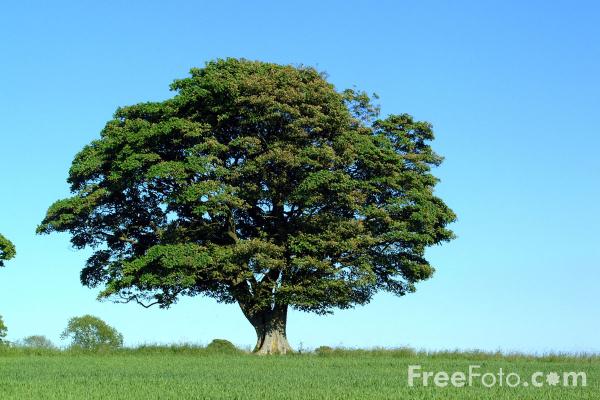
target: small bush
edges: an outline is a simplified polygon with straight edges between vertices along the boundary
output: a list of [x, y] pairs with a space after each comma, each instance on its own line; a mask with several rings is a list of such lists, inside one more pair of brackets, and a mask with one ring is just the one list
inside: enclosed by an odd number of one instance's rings
[[331, 347], [329, 346], [321, 346], [317, 348], [313, 351], [318, 355], [328, 355], [333, 353], [334, 351], [335, 350]]
[[206, 350], [210, 352], [219, 353], [236, 354], [242, 352], [234, 344], [227, 340], [221, 339], [215, 339], [207, 345]]

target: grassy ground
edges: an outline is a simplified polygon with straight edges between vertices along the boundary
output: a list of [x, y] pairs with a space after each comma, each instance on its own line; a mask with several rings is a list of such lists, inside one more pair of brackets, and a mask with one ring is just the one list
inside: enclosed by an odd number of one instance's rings
[[[319, 354], [262, 357], [246, 354], [226, 354], [188, 347], [158, 348], [149, 347], [140, 349], [98, 354], [12, 349], [0, 352], [0, 399], [284, 399], [600, 399], [600, 357], [549, 356], [540, 358], [515, 355], [511, 356], [476, 353], [417, 353], [408, 350], [388, 351], [326, 351]], [[569, 387], [544, 385], [540, 388], [521, 386], [517, 388], [499, 387], [485, 388], [477, 380], [472, 387], [457, 387], [435, 388], [431, 380], [426, 388], [420, 382], [411, 388], [407, 382], [407, 369], [409, 365], [421, 365], [427, 371], [467, 372], [470, 365], [480, 365], [480, 373], [504, 371], [517, 373], [526, 381], [536, 371], [545, 372], [584, 371], [587, 375], [587, 387]]]

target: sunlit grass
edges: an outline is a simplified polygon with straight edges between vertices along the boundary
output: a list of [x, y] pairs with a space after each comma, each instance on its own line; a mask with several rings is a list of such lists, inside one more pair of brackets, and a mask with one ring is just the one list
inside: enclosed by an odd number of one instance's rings
[[[112, 352], [89, 353], [78, 351], [41, 350], [18, 348], [5, 348], [0, 350], [0, 399], [290, 399], [552, 399], [600, 399], [600, 357], [588, 355], [545, 355], [539, 356], [475, 352], [443, 352], [427, 353], [407, 349], [385, 350], [320, 349], [318, 353], [313, 352], [288, 356], [257, 356], [243, 352], [225, 353], [194, 345], [160, 346], [145, 345], [135, 349], [124, 349]], [[533, 372], [585, 371], [588, 377], [586, 387], [520, 387], [516, 388], [496, 387], [489, 389], [478, 385], [461, 388], [449, 387], [441, 388], [417, 386], [409, 387], [407, 383], [407, 367], [420, 364], [424, 370], [439, 371], [466, 371], [469, 365], [481, 365], [481, 372], [496, 372], [499, 368], [528, 378]]]

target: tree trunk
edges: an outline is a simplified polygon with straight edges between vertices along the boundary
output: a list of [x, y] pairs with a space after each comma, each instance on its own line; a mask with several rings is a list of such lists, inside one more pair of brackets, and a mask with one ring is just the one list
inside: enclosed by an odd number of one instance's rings
[[287, 340], [286, 332], [287, 316], [288, 307], [286, 306], [275, 306], [272, 310], [268, 310], [249, 315], [245, 313], [246, 316], [255, 329], [257, 336], [257, 342], [253, 352], [260, 355], [273, 354], [284, 354], [293, 352]]

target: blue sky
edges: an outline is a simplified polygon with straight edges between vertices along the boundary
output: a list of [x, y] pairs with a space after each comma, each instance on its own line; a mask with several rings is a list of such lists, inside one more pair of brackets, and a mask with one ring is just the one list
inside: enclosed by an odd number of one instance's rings
[[432, 279], [419, 285], [416, 293], [400, 298], [379, 294], [370, 305], [324, 317], [291, 312], [287, 334], [293, 346], [340, 345], [358, 347], [407, 345], [427, 349], [472, 349], [539, 352], [554, 351], [599, 351], [600, 227], [599, 151], [600, 143], [600, 7], [594, 2], [541, 1], [403, 2], [340, 1], [264, 2], [222, 1], [3, 2], [0, 17], [0, 231], [16, 243], [19, 255], [0, 272], [0, 312], [9, 328], [9, 340], [42, 333], [55, 341], [71, 316], [93, 313], [123, 331], [127, 344], [188, 341], [206, 343], [219, 336], [244, 346], [255, 343], [254, 331], [237, 308], [201, 298], [185, 299], [167, 311], [95, 301], [97, 292], [79, 284], [79, 273], [88, 252], [71, 250], [67, 235], [35, 236], [34, 231], [50, 203], [69, 194], [65, 179], [73, 156], [84, 145], [93, 140], [118, 106], [169, 98], [168, 83], [185, 76], [190, 68], [219, 57], [241, 57], [281, 63], [308, 64], [325, 71], [339, 90], [353, 86], [379, 94], [383, 114], [406, 112], [433, 123], [438, 137], [433, 148], [447, 159], [436, 173], [442, 179], [437, 192], [458, 213], [457, 240], [428, 252], [437, 272]]

